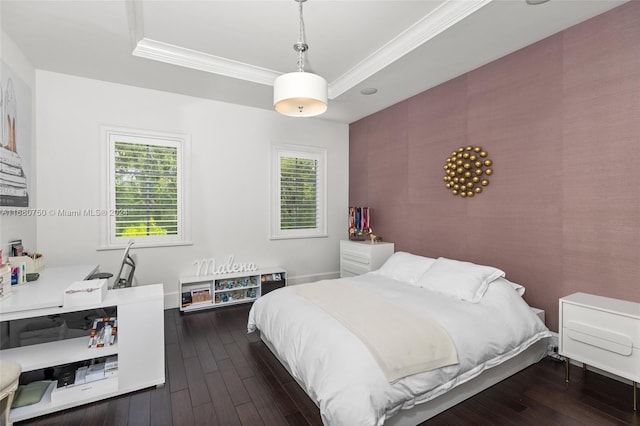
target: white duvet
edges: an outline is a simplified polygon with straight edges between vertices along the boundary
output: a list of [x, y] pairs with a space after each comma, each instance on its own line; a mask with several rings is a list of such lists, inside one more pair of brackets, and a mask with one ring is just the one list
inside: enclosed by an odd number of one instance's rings
[[318, 404], [324, 424], [337, 426], [380, 425], [397, 411], [431, 399], [520, 353], [537, 341], [550, 335], [549, 331], [508, 282], [502, 279], [492, 282], [479, 303], [461, 302], [448, 296], [390, 279], [374, 273], [348, 278], [352, 283], [383, 296], [392, 301], [440, 323], [449, 333], [457, 349], [460, 364], [453, 365], [406, 377], [390, 384], [365, 346], [339, 322], [331, 317], [323, 310], [286, 287], [269, 293], [255, 301], [249, 313], [248, 331], [260, 330], [266, 340], [270, 342], [280, 359], [286, 363], [295, 378]]

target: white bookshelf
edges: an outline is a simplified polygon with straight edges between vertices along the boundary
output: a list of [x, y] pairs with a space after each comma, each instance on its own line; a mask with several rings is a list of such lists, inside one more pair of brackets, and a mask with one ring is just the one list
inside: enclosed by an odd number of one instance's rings
[[[109, 356], [118, 353], [118, 344], [101, 348], [88, 348], [89, 337], [85, 336], [75, 338], [3, 350], [1, 353], [3, 360], [11, 360], [20, 364], [23, 371], [31, 371], [53, 366], [65, 364], [84, 360]], [[45, 358], [42, 356], [43, 352], [49, 355]]]
[[[179, 281], [179, 301], [180, 311], [184, 312], [228, 306], [245, 303], [251, 303], [267, 291], [277, 287], [286, 285], [286, 271], [278, 266], [268, 268], [261, 268], [255, 271], [201, 276], [182, 277]], [[263, 283], [265, 288], [263, 292]]]

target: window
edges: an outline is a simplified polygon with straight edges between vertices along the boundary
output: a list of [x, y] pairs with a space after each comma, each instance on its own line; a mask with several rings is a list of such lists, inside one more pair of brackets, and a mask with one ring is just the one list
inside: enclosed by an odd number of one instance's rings
[[272, 202], [271, 239], [297, 238], [322, 237], [327, 236], [326, 227], [326, 149], [300, 146], [274, 146], [272, 157], [273, 164], [272, 169]]
[[189, 150], [189, 141], [186, 135], [164, 134], [122, 129], [105, 128], [103, 140], [107, 166], [105, 186], [107, 190], [104, 199], [104, 208], [101, 214], [104, 218], [104, 246], [110, 247], [115, 246], [120, 247], [133, 240], [138, 246], [176, 245], [189, 243], [190, 233], [187, 228], [188, 196], [188, 180], [184, 166]]

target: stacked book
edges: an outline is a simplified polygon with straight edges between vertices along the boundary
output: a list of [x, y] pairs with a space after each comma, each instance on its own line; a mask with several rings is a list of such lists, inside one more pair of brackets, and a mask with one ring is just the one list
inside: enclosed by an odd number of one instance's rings
[[0, 205], [16, 207], [28, 207], [27, 179], [24, 173], [20, 156], [15, 152], [3, 146], [0, 150]]

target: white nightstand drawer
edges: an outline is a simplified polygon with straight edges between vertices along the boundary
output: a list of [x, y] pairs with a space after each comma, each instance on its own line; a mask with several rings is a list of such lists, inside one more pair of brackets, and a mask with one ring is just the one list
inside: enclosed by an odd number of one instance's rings
[[606, 329], [575, 321], [568, 321], [564, 329], [567, 337], [573, 340], [584, 343], [627, 356], [631, 354], [633, 350], [633, 341], [626, 335], [610, 331]]
[[[638, 372], [638, 366], [640, 366], [640, 350], [629, 346], [625, 347], [598, 337], [578, 332], [564, 327], [562, 340], [563, 342], [562, 355], [626, 378], [635, 381], [640, 381], [640, 375]], [[621, 353], [626, 351], [628, 355]]]
[[592, 366], [636, 382], [640, 381], [640, 304], [632, 302], [582, 293], [576, 293], [560, 299], [559, 354], [573, 360]]
[[341, 263], [341, 277], [359, 275], [366, 273], [370, 271], [368, 264], [364, 264], [357, 262], [352, 262], [344, 259]]
[[563, 315], [563, 326], [585, 334], [592, 335], [601, 339], [608, 340], [621, 343], [626, 338], [633, 347], [640, 348], [640, 322], [638, 319], [619, 314], [590, 307], [570, 304], [565, 304]]
[[354, 252], [356, 251], [345, 250], [342, 254], [342, 260], [345, 262], [349, 262], [364, 265], [368, 268], [371, 263], [371, 257], [370, 253]]

